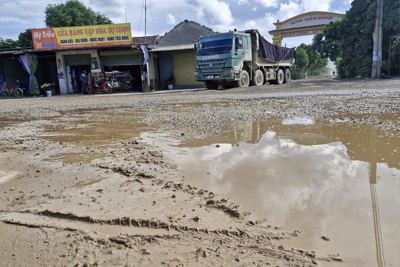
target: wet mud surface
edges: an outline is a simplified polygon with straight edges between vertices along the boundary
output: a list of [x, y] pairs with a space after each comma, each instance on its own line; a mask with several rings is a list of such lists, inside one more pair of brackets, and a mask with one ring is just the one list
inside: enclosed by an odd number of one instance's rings
[[[388, 234], [395, 238], [383, 240], [386, 266], [397, 266], [399, 262], [397, 251], [399, 232], [398, 224], [387, 213], [396, 214], [395, 207], [399, 205], [399, 185], [400, 80], [365, 80], [343, 81], [325, 79], [295, 82], [284, 86], [268, 86], [240, 89], [139, 94], [56, 97], [0, 101], [0, 233], [0, 266], [381, 266], [375, 254], [374, 224], [368, 224], [369, 230], [356, 232], [369, 243], [365, 254], [359, 253], [351, 259], [344, 251], [351, 246], [351, 240], [344, 241], [338, 227], [341, 217], [325, 217], [331, 212], [342, 214], [347, 204], [339, 201], [361, 201], [364, 210], [352, 205], [348, 213], [360, 212], [360, 216], [349, 216], [348, 224], [357, 224], [357, 218], [374, 221], [374, 199], [381, 198], [382, 221], [380, 227], [384, 237]], [[368, 177], [362, 182], [343, 182], [343, 180], [358, 181], [358, 177]], [[378, 191], [382, 184], [395, 190]], [[319, 221], [332, 219], [327, 228]], [[382, 194], [388, 195], [392, 200], [389, 206]], [[348, 194], [335, 194], [332, 187]], [[345, 227], [347, 234], [357, 228]], [[339, 186], [335, 173], [341, 173]], [[246, 155], [240, 161], [236, 160], [238, 155]], [[374, 183], [372, 172], [379, 177]], [[362, 202], [366, 193], [369, 202]], [[307, 194], [322, 190], [321, 194]]]

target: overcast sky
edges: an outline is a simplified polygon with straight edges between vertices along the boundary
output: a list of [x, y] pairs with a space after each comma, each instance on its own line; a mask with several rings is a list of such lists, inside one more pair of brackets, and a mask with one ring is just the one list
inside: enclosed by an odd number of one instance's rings
[[[146, 35], [162, 35], [169, 31], [177, 24], [185, 20], [192, 20], [219, 32], [236, 29], [241, 30], [254, 28], [258, 29], [266, 39], [272, 42], [272, 36], [267, 32], [274, 29], [273, 23], [278, 20], [282, 21], [305, 12], [316, 11], [327, 11], [343, 13], [350, 9], [352, 0], [80, 0], [85, 6], [108, 17], [115, 23], [131, 22], [132, 36], [144, 36], [146, 27]], [[17, 41], [19, 33], [31, 28], [42, 28], [46, 27], [44, 22], [45, 16], [44, 12], [47, 5], [65, 3], [67, 0], [0, 0], [0, 37], [4, 39], [10, 38]], [[297, 46], [301, 43], [311, 43], [312, 36], [305, 37], [287, 38], [282, 41], [289, 47]], [[145, 12], [145, 2], [147, 3]]]

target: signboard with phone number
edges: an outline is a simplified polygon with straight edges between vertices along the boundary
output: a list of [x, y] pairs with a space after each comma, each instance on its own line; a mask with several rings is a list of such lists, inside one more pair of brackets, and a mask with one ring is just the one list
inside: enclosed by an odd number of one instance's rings
[[130, 23], [123, 24], [94, 25], [88, 26], [67, 27], [59, 28], [52, 28], [32, 29], [32, 37], [35, 50], [51, 50], [81, 48], [87, 48], [103, 46], [115, 46], [128, 45], [132, 44], [132, 36]]

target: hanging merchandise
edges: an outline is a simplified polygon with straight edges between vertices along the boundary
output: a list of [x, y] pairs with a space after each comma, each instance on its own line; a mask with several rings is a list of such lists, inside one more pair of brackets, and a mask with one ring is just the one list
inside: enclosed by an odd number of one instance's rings
[[93, 80], [93, 82], [97, 83], [98, 84], [104, 81], [104, 75], [102, 71], [100, 70], [102, 69], [92, 69], [91, 72], [91, 76]]
[[126, 91], [124, 90], [129, 90], [132, 88], [131, 79], [132, 81], [132, 76], [129, 70], [128, 71], [120, 72], [122, 71], [117, 71], [105, 72], [105, 76], [107, 80], [108, 79], [115, 90], [121, 90]]

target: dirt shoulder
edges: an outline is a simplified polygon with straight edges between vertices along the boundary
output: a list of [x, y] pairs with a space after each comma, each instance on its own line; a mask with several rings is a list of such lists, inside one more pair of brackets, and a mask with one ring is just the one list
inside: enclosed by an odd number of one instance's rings
[[[317, 264], [343, 260], [333, 250], [331, 255], [320, 255], [316, 252], [279, 246], [279, 240], [297, 237], [302, 234], [302, 229], [282, 229], [268, 223], [268, 219], [254, 220], [250, 211], [242, 210], [239, 203], [232, 203], [227, 199], [204, 188], [196, 188], [188, 183], [175, 157], [140, 135], [141, 131], [166, 132], [178, 141], [216, 135], [224, 124], [248, 120], [252, 121], [299, 116], [307, 116], [327, 122], [350, 119], [356, 124], [367, 124], [387, 130], [387, 134], [398, 134], [400, 129], [398, 117], [400, 110], [400, 80], [366, 80], [339, 81], [330, 79], [316, 80], [297, 81], [285, 86], [268, 86], [240, 89], [139, 94], [128, 94], [52, 97], [15, 100], [0, 100], [0, 152], [0, 233], [0, 266], [230, 266], [316, 266]], [[381, 120], [379, 115], [392, 116], [391, 120]]]

